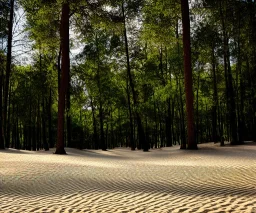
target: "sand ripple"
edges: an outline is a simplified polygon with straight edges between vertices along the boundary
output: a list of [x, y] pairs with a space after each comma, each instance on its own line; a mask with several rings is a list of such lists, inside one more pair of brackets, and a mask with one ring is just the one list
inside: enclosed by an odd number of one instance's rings
[[8, 213], [39, 212], [52, 213], [63, 212], [67, 213], [84, 212], [134, 212], [157, 212], [161, 213], [190, 212], [213, 212], [232, 212], [245, 213], [256, 212], [256, 143], [248, 143], [247, 145], [235, 147], [219, 147], [213, 144], [200, 145], [201, 149], [196, 151], [179, 150], [179, 147], [166, 148], [145, 153], [138, 151], [132, 152], [128, 149], [117, 149], [106, 152], [96, 151], [81, 151], [73, 149], [67, 149], [68, 155], [64, 156], [54, 155], [49, 152], [35, 152], [11, 150], [0, 151], [0, 212]]

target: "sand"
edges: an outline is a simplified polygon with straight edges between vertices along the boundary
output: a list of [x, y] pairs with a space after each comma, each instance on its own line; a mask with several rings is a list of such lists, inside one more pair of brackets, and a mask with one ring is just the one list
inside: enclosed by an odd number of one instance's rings
[[248, 143], [242, 146], [232, 147], [228, 146], [220, 147], [216, 144], [199, 144], [199, 150], [180, 150], [178, 146], [154, 150], [146, 153], [139, 151], [133, 151], [123, 148], [119, 148], [105, 152], [101, 151], [87, 150], [66, 149], [68, 155], [53, 155], [54, 150], [47, 152], [16, 151], [12, 149], [0, 151], [0, 213], [16, 212], [20, 213], [33, 212], [108, 212], [112, 213], [117, 212], [157, 212], [161, 213], [190, 212], [236, 212], [240, 213], [247, 212], [256, 212], [256, 143]]

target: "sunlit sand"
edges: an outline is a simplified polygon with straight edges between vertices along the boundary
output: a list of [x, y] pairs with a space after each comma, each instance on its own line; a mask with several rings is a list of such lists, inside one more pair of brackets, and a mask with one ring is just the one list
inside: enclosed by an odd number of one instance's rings
[[234, 147], [227, 146], [221, 147], [217, 144], [199, 144], [199, 151], [180, 150], [178, 146], [154, 150], [149, 152], [133, 151], [123, 148], [119, 148], [105, 152], [89, 150], [66, 149], [68, 155], [53, 155], [54, 150], [47, 152], [41, 151], [37, 152], [10, 150], [0, 151], [0, 213], [16, 212], [20, 213], [31, 212], [107, 212], [111, 213], [118, 212], [157, 212], [161, 213], [170, 212], [236, 212], [240, 213], [247, 212], [256, 212], [256, 143], [246, 143], [246, 145]]

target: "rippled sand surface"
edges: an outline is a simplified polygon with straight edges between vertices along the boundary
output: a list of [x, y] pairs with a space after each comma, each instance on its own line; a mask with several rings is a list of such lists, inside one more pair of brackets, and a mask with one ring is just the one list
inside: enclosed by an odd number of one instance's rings
[[107, 212], [111, 213], [120, 212], [126, 213], [131, 212], [156, 212], [163, 213], [188, 212], [192, 213], [199, 212], [229, 212], [246, 213], [256, 212], [256, 143], [246, 143], [246, 145], [233, 147], [228, 146], [220, 147], [216, 144], [211, 143], [199, 145], [200, 150], [181, 150], [177, 147], [166, 148], [155, 150], [145, 153], [141, 151], [132, 151], [128, 149], [120, 148], [105, 152], [84, 150], [66, 149], [68, 155], [61, 156], [52, 154], [54, 150], [47, 152], [41, 151], [37, 152], [10, 150], [0, 151], [0, 212], [8, 213], [45, 212], [50, 213], [65, 212], [69, 213], [78, 212]]

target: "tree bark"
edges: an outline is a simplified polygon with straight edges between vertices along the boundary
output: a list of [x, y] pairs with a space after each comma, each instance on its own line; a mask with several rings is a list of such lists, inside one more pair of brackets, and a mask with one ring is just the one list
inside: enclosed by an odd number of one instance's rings
[[52, 89], [50, 88], [49, 96], [48, 107], [48, 138], [49, 136], [48, 140], [48, 143], [50, 147], [51, 148], [55, 147], [54, 146], [52, 138]]
[[213, 115], [212, 118], [212, 125], [213, 129], [212, 130], [213, 138], [213, 142], [215, 142], [216, 143], [218, 139], [217, 130], [217, 117], [218, 99], [217, 83], [216, 72], [215, 53], [214, 55], [215, 47], [214, 41], [213, 39], [212, 46], [212, 54], [211, 58], [212, 60], [212, 65], [213, 83], [213, 91], [214, 89], [213, 96], [213, 102], [214, 102], [212, 110]]
[[98, 136], [97, 129], [97, 125], [95, 115], [95, 109], [93, 103], [92, 97], [90, 97], [91, 101], [91, 105], [93, 118], [93, 131], [94, 129], [93, 136], [93, 140], [95, 143], [95, 147], [94, 147], [96, 150], [99, 149]]
[[71, 106], [70, 97], [70, 86], [71, 88], [70, 79], [70, 74], [68, 74], [68, 87], [66, 97], [66, 105], [67, 103], [66, 109], [66, 113], [67, 125], [66, 123], [67, 129], [67, 146], [70, 147], [74, 147], [71, 140], [72, 140], [72, 129], [70, 111]]
[[61, 40], [62, 53], [61, 60], [61, 72], [62, 72], [60, 85], [58, 109], [58, 129], [57, 142], [55, 154], [66, 154], [66, 152], [64, 148], [64, 137], [65, 107], [65, 97], [67, 93], [68, 85], [68, 78], [70, 66], [69, 49], [69, 14], [70, 10], [68, 2], [62, 4], [62, 11], [60, 32]]
[[190, 149], [197, 149], [197, 146], [195, 138], [194, 129], [194, 122], [193, 101], [193, 94], [192, 81], [193, 83], [192, 76], [191, 56], [190, 35], [190, 26], [189, 11], [189, 7], [188, 0], [181, 0], [182, 19], [183, 33], [183, 41], [184, 63], [184, 69], [185, 85], [186, 101], [187, 123], [188, 144], [187, 148]]
[[2, 93], [3, 83], [3, 59], [1, 55], [0, 56], [0, 110], [1, 108], [0, 113], [0, 149], [4, 149], [5, 147], [3, 135], [3, 119], [2, 114], [3, 116], [2, 109], [2, 99], [3, 91]]
[[[139, 141], [140, 144], [142, 145], [143, 151], [148, 151], [149, 147], [145, 137], [144, 128], [143, 129], [141, 118], [137, 109], [138, 102], [137, 100], [137, 96], [134, 85], [133, 80], [131, 73], [130, 63], [129, 56], [128, 40], [127, 38], [126, 25], [124, 8], [124, 4], [122, 4], [123, 21], [124, 29], [125, 47], [127, 63], [127, 73], [129, 80], [129, 86], [131, 87], [133, 99], [135, 109], [135, 113], [138, 127]], [[133, 146], [134, 148], [134, 145]]]
[[13, 28], [14, 9], [14, 4], [15, 0], [11, 0], [10, 3], [10, 13], [8, 27], [8, 36], [7, 53], [6, 72], [5, 80], [4, 99], [4, 133], [5, 145], [8, 149], [10, 141], [8, 140], [7, 133], [7, 125], [8, 127], [7, 120], [8, 102], [9, 88], [9, 84], [11, 68], [12, 58], [12, 48], [13, 32], [12, 34]]

